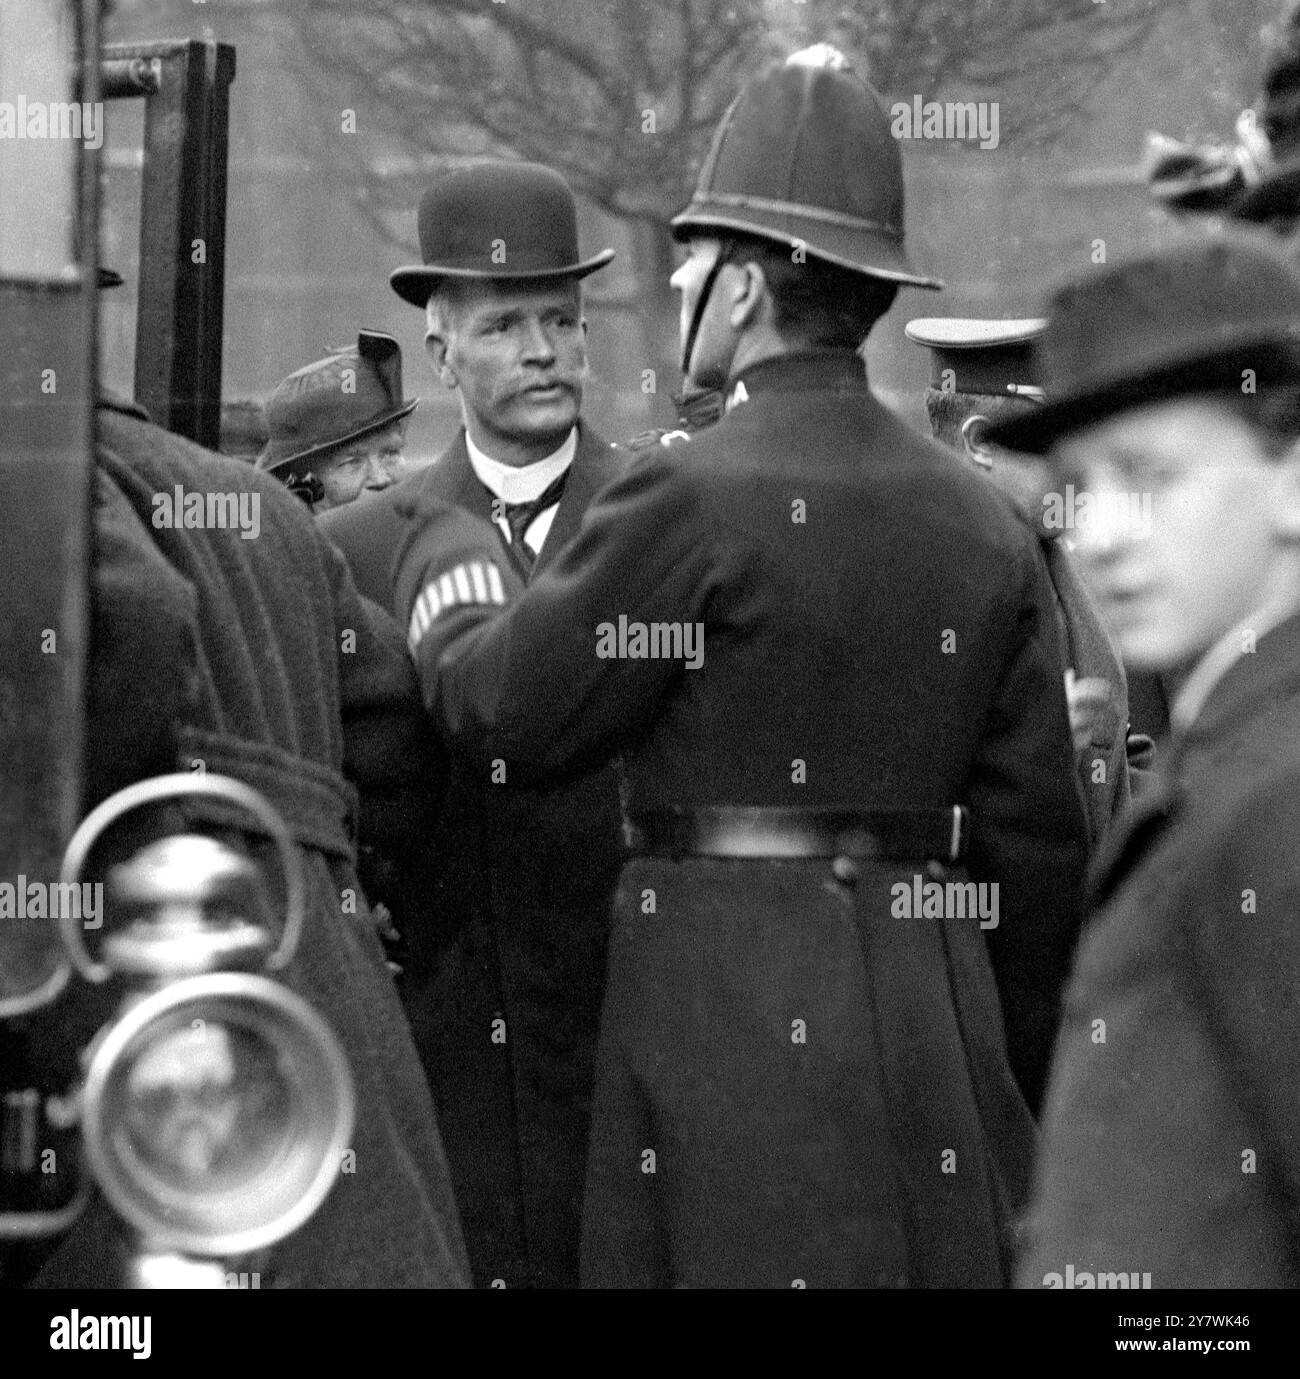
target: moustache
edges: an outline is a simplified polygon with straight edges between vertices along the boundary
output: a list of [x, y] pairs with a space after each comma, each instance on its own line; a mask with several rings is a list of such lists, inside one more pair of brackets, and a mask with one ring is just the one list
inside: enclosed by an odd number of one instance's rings
[[541, 378], [533, 378], [522, 380], [510, 390], [513, 396], [522, 397], [534, 389], [558, 388], [572, 395], [577, 392], [578, 379], [571, 377], [558, 377], [550, 376]]

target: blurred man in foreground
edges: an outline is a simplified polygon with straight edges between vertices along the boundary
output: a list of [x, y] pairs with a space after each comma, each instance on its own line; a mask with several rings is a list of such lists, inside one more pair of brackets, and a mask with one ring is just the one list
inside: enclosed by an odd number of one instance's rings
[[1042, 352], [1049, 403], [1035, 414], [994, 428], [994, 441], [1051, 458], [1059, 479], [1088, 500], [1076, 547], [1127, 665], [1162, 672], [1175, 686], [1173, 755], [1097, 864], [1093, 916], [1081, 945], [1054, 1062], [1028, 1247], [1019, 1274], [1024, 1286], [1232, 1287], [1300, 1285], [1300, 1113], [1294, 1088], [1300, 1067], [1300, 909], [1300, 748], [1300, 283], [1270, 244], [1240, 234], [1184, 246], [1107, 269], [1062, 289], [1052, 301]]

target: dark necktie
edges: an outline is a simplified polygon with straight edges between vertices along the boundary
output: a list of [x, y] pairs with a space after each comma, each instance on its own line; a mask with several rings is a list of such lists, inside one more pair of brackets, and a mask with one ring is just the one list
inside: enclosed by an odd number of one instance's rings
[[531, 570], [538, 554], [524, 541], [525, 533], [539, 515], [559, 502], [569, 473], [570, 465], [534, 500], [522, 503], [504, 505], [504, 515], [511, 534], [511, 543], [527, 570]]

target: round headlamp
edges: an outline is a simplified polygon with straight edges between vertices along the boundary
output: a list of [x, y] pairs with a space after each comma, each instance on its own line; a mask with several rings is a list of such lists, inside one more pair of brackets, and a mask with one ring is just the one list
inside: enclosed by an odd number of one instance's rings
[[328, 1194], [349, 1142], [355, 1119], [354, 1091], [345, 1056], [333, 1032], [304, 1000], [271, 979], [246, 973], [215, 973], [176, 981], [138, 1000], [109, 1028], [91, 1056], [81, 1102], [86, 1157], [106, 1199], [151, 1250], [172, 1250], [205, 1257], [242, 1255], [271, 1245], [304, 1224]]

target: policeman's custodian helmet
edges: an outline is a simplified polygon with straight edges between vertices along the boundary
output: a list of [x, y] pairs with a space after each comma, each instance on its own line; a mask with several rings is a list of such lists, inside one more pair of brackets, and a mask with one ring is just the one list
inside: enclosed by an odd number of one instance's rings
[[903, 209], [904, 200], [901, 158], [884, 105], [875, 91], [847, 69], [834, 49], [819, 44], [749, 82], [725, 113], [715, 135], [690, 204], [671, 223], [675, 239], [734, 231], [805, 248], [806, 254], [880, 279], [927, 288], [941, 288], [941, 281], [916, 273], [904, 252]]

